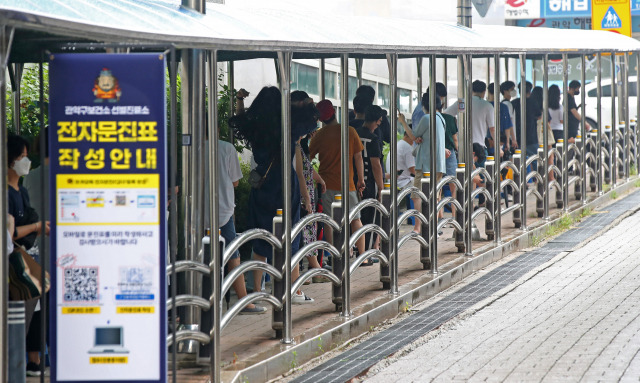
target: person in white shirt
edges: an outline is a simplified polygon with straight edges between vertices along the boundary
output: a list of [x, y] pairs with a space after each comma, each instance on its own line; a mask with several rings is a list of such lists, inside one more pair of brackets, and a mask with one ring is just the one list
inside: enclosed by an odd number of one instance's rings
[[548, 92], [548, 110], [550, 117], [549, 123], [554, 136], [554, 140], [557, 141], [564, 138], [564, 120], [563, 122], [564, 116], [563, 106], [560, 102], [560, 94], [561, 94], [559, 86], [554, 84], [549, 87]]
[[[412, 153], [413, 149], [413, 140], [409, 135], [411, 131], [403, 114], [399, 114], [399, 120], [404, 129], [404, 135], [403, 139], [397, 142], [397, 167], [398, 171], [397, 186], [401, 189], [406, 187], [412, 185], [415, 175], [415, 158]], [[390, 156], [387, 156], [386, 161], [386, 168], [390, 170]]]

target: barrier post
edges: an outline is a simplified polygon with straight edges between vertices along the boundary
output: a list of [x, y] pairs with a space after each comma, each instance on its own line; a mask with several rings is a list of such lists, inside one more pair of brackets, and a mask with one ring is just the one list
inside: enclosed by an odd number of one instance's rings
[[[522, 189], [527, 187], [526, 183], [521, 182], [524, 177], [522, 175], [522, 170], [521, 161], [523, 161], [522, 156], [522, 149], [517, 149], [513, 156], [513, 162], [516, 168], [520, 170], [520, 173], [514, 171], [514, 182], [518, 187]], [[516, 228], [520, 228], [522, 223], [521, 219], [522, 209], [518, 208], [513, 211], [513, 222]], [[513, 204], [521, 204], [521, 199], [522, 193], [514, 191], [513, 196]], [[526, 167], [525, 170], [526, 173]]]
[[[383, 285], [383, 289], [390, 290], [390, 270], [389, 265], [380, 263], [379, 278]], [[392, 202], [391, 197], [390, 183], [385, 183], [385, 187], [381, 194], [382, 198], [381, 204], [390, 212]], [[381, 250], [388, 260], [393, 252], [391, 241], [386, 241], [382, 240], [381, 246]], [[384, 232], [389, 233], [391, 229], [391, 216], [382, 215], [381, 220], [381, 228]]]
[[[549, 189], [545, 190], [546, 182], [537, 182], [536, 188], [542, 199], [536, 199], [536, 212], [538, 217], [540, 218], [544, 216], [544, 208], [545, 194]], [[545, 152], [543, 144], [540, 144], [537, 153], [540, 159], [538, 165], [539, 172], [544, 180], [545, 174], [549, 175], [547, 170], [545, 173], [546, 165], [546, 161], [544, 161]], [[543, 129], [545, 133], [542, 134], [546, 134], [546, 130], [547, 129]], [[540, 173], [541, 169], [542, 173]]]
[[[499, 148], [495, 148], [498, 156], [488, 156], [485, 163], [485, 167], [487, 171], [491, 176], [493, 178], [492, 181], [486, 180], [486, 188], [487, 192], [491, 195], [492, 199], [486, 198], [486, 206], [487, 210], [491, 213], [491, 220], [487, 214], [485, 221], [485, 231], [488, 240], [494, 240], [496, 228], [494, 228], [495, 216], [495, 206], [496, 202], [494, 202], [495, 194], [496, 196], [495, 189], [496, 179], [499, 180], [499, 178], [496, 178], [496, 163], [495, 158], [499, 156]], [[498, 92], [495, 89], [494, 92]]]
[[597, 87], [597, 120], [598, 128], [596, 132], [596, 161], [597, 177], [596, 183], [598, 195], [603, 195], [603, 165], [602, 136], [603, 128], [601, 112], [601, 99], [602, 91], [601, 87], [602, 67], [601, 53], [599, 52], [596, 57], [596, 65], [597, 73], [596, 77]]
[[[285, 305], [282, 305], [282, 311], [274, 308], [272, 311], [272, 328], [276, 333], [276, 338], [283, 338], [284, 320], [284, 315]], [[283, 234], [283, 213], [282, 209], [278, 209], [275, 217], [273, 218], [272, 231], [276, 238], [282, 238]], [[276, 270], [282, 270], [285, 264], [284, 253], [284, 246], [281, 248], [273, 247], [272, 263]], [[286, 288], [284, 278], [280, 279], [272, 278], [272, 294], [279, 299], [279, 298], [284, 296]], [[261, 291], [261, 286], [254, 286], [254, 291]], [[254, 270], [253, 273], [258, 272], [263, 273], [259, 270]]]
[[597, 130], [593, 130], [587, 134], [591, 137], [586, 148], [586, 153], [590, 153], [593, 157], [587, 161], [587, 165], [591, 168], [593, 172], [589, 179], [589, 187], [591, 192], [597, 192], [597, 187], [598, 175], [599, 171], [597, 157], [601, 154], [596, 151], [597, 144], [596, 146], [597, 135]]
[[605, 126], [604, 139], [605, 144], [604, 147], [607, 153], [603, 162], [604, 164], [604, 183], [611, 184], [612, 177], [611, 176], [612, 164], [611, 157], [612, 159], [611, 130], [605, 130], [610, 129], [609, 125]]
[[[458, 252], [464, 253], [466, 249], [465, 250], [464, 230], [466, 230], [465, 217], [465, 213], [466, 209], [465, 208], [461, 209], [456, 209], [455, 221], [459, 224], [463, 231], [454, 231], [455, 243]], [[465, 185], [466, 180], [465, 167], [465, 163], [459, 163], [456, 172], [456, 176], [461, 185]], [[465, 207], [465, 188], [456, 188], [456, 198], [460, 205], [460, 206]]]
[[434, 221], [432, 220], [431, 213], [430, 204], [432, 200], [431, 197], [430, 176], [430, 172], [424, 172], [421, 181], [421, 191], [428, 197], [426, 201], [421, 201], [421, 212], [427, 219], [427, 225], [423, 222], [421, 225], [421, 235], [429, 244], [428, 248], [420, 247], [420, 261], [423, 266], [423, 270], [429, 270], [431, 267], [431, 241], [433, 240], [430, 229], [431, 225]]
[[576, 200], [581, 200], [583, 195], [582, 192], [582, 185], [585, 179], [585, 175], [583, 171], [583, 163], [584, 159], [582, 155], [583, 151], [583, 141], [581, 135], [577, 135], [575, 140], [575, 144], [578, 150], [574, 152], [575, 158], [579, 161], [580, 167], [579, 169], [574, 168], [574, 173], [579, 173], [579, 179], [575, 182], [574, 187], [574, 193]]
[[[334, 303], [336, 311], [342, 311], [343, 297], [342, 289], [344, 288], [342, 284], [338, 286], [332, 284], [332, 302]], [[335, 199], [330, 208], [333, 219], [337, 222], [340, 222], [340, 218], [343, 216], [342, 201], [342, 195], [338, 194]], [[348, 223], [343, 226], [342, 231], [333, 231], [333, 235], [332, 239], [334, 247], [339, 250], [344, 246], [344, 231], [349, 230], [349, 225]], [[333, 257], [331, 263], [332, 267], [332, 271], [341, 281], [343, 278], [344, 273], [345, 275], [343, 260]], [[341, 257], [349, 256], [349, 249], [345, 252], [341, 252]]]
[[561, 187], [561, 191], [556, 190], [556, 205], [558, 209], [563, 208], [564, 204], [564, 196], [567, 191], [564, 187], [565, 183], [564, 180], [567, 175], [565, 170], [564, 161], [565, 156], [563, 156], [564, 150], [564, 139], [559, 139], [556, 144], [556, 148], [558, 152], [558, 159], [556, 160], [557, 166], [561, 172], [561, 178], [560, 182]]

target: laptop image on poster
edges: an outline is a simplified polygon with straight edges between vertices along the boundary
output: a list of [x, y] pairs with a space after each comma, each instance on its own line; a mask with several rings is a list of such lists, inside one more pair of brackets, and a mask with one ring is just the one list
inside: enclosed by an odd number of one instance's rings
[[102, 354], [106, 353], [111, 354], [120, 354], [129, 353], [129, 350], [123, 347], [123, 327], [95, 327], [94, 343], [94, 347], [87, 352], [90, 354]]

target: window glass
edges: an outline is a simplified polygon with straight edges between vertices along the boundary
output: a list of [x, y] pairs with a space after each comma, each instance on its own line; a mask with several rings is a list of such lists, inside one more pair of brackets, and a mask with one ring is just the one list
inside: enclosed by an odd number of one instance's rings
[[324, 81], [325, 89], [325, 97], [334, 99], [338, 98], [337, 78], [338, 76], [336, 72], [329, 71], [325, 70], [325, 77]]
[[390, 90], [389, 85], [383, 84], [379, 83], [381, 84], [378, 84], [378, 90], [377, 94], [378, 102], [377, 104], [383, 108], [388, 109], [390, 106]]
[[318, 85], [319, 77], [319, 71], [317, 68], [293, 62], [291, 69], [291, 90], [301, 90], [314, 95], [318, 95], [319, 93]]
[[411, 109], [411, 102], [412, 94], [411, 90], [403, 89], [399, 89], [398, 92], [399, 101], [398, 103], [398, 107], [401, 113], [406, 114], [410, 114], [412, 110]]

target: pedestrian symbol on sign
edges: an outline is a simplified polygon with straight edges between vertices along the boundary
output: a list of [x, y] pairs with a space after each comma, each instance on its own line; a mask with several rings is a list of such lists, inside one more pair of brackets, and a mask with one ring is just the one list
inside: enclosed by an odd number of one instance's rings
[[603, 29], [611, 29], [620, 28], [622, 27], [620, 18], [613, 7], [614, 6], [610, 6], [602, 20], [601, 27]]

